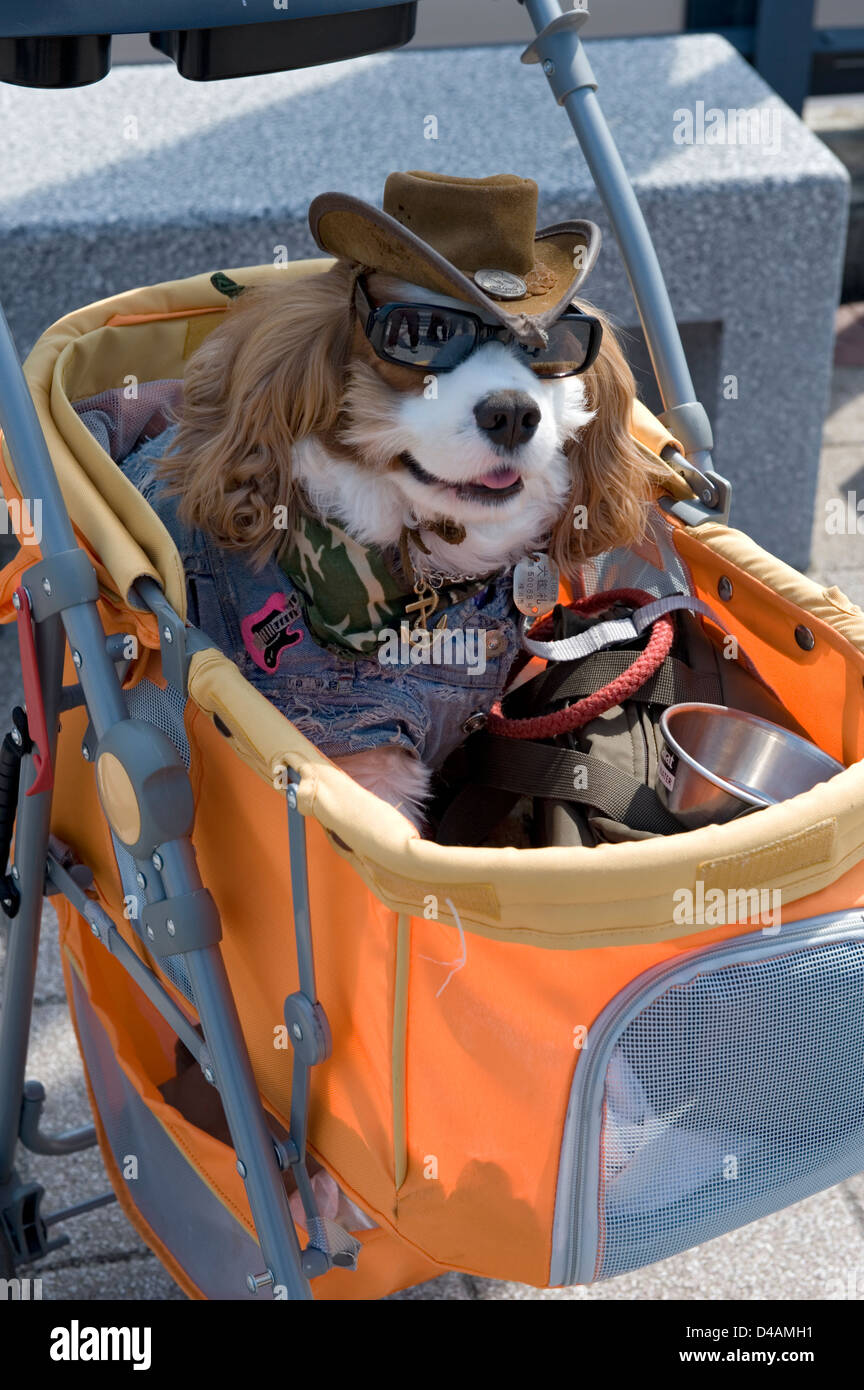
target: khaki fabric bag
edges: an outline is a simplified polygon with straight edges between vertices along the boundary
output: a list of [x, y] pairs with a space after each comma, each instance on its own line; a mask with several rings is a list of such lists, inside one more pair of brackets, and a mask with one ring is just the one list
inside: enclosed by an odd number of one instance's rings
[[[662, 711], [672, 705], [691, 701], [739, 708], [807, 736], [733, 644], [727, 657], [720, 629], [706, 627], [688, 611], [672, 615], [676, 632], [671, 650], [660, 667], [634, 694], [576, 730], [542, 741], [482, 731], [473, 736], [444, 771], [460, 785], [441, 816], [437, 839], [444, 844], [481, 844], [500, 829], [503, 819], [517, 811], [516, 833], [530, 815], [530, 837], [533, 845], [597, 845], [678, 833], [684, 829], [662, 805], [654, 792], [663, 740], [659, 722]], [[503, 713], [512, 722], [563, 711], [622, 675], [648, 643], [648, 631], [640, 637], [574, 660], [550, 661], [547, 668], [504, 698]], [[557, 607], [553, 618], [553, 642], [572, 637], [585, 629], [586, 622], [570, 608]], [[619, 602], [591, 623], [625, 610]]]

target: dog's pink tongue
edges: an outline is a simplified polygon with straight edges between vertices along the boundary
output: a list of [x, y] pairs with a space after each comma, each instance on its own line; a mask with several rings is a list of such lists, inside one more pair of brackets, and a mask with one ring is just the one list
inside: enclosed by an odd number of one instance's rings
[[519, 481], [520, 475], [515, 469], [505, 469], [490, 472], [475, 479], [475, 484], [492, 489], [506, 489]]

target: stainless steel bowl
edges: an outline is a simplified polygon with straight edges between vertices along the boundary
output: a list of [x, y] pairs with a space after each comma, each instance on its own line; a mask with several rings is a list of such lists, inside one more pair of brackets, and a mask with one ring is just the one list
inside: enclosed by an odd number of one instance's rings
[[792, 798], [844, 770], [843, 766], [806, 740], [773, 723], [739, 710], [717, 705], [692, 703], [675, 705], [662, 712], [660, 723], [663, 741], [656, 788], [663, 805], [688, 829], [726, 822], [745, 812]]

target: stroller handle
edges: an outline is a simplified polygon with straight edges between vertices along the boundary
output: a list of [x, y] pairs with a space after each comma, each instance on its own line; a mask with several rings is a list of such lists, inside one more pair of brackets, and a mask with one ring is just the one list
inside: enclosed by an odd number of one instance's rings
[[[575, 0], [576, 8], [565, 10], [559, 0], [522, 0], [538, 35], [523, 55], [523, 63], [541, 64], [556, 97], [568, 115], [618, 241], [665, 409], [660, 419], [683, 445], [687, 460], [713, 484], [718, 475], [714, 472], [711, 457], [713, 438], [708, 416], [696, 395], [662, 270], [643, 214], [595, 93], [598, 85], [580, 39], [580, 31], [590, 15], [584, 0]], [[715, 488], [722, 506], [728, 506], [729, 484], [722, 479], [723, 486]]]
[[397, 4], [400, 0], [283, 0], [268, 13], [265, 6], [246, 7], [245, 0], [239, 6], [236, 0], [137, 0], [133, 5], [126, 0], [79, 0], [72, 6], [68, 0], [42, 0], [38, 5], [24, 6], [20, 0], [0, 0], [0, 33], [17, 37], [40, 36], [110, 35], [259, 24], [263, 21], [281, 23], [297, 18], [329, 19], [341, 14], [385, 8]]

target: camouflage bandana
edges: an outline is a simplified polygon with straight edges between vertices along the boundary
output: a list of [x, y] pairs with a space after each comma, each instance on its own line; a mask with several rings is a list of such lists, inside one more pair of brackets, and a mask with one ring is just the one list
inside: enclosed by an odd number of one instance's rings
[[[380, 648], [380, 631], [386, 628], [399, 629], [402, 624], [425, 626], [431, 611], [421, 592], [421, 585], [402, 571], [396, 546], [386, 553], [356, 541], [333, 519], [322, 519], [303, 513], [279, 558], [279, 566], [305, 598], [306, 620], [310, 632], [323, 646], [344, 656], [374, 656]], [[435, 594], [434, 611], [440, 612], [484, 589], [489, 580], [475, 582], [447, 582]]]

